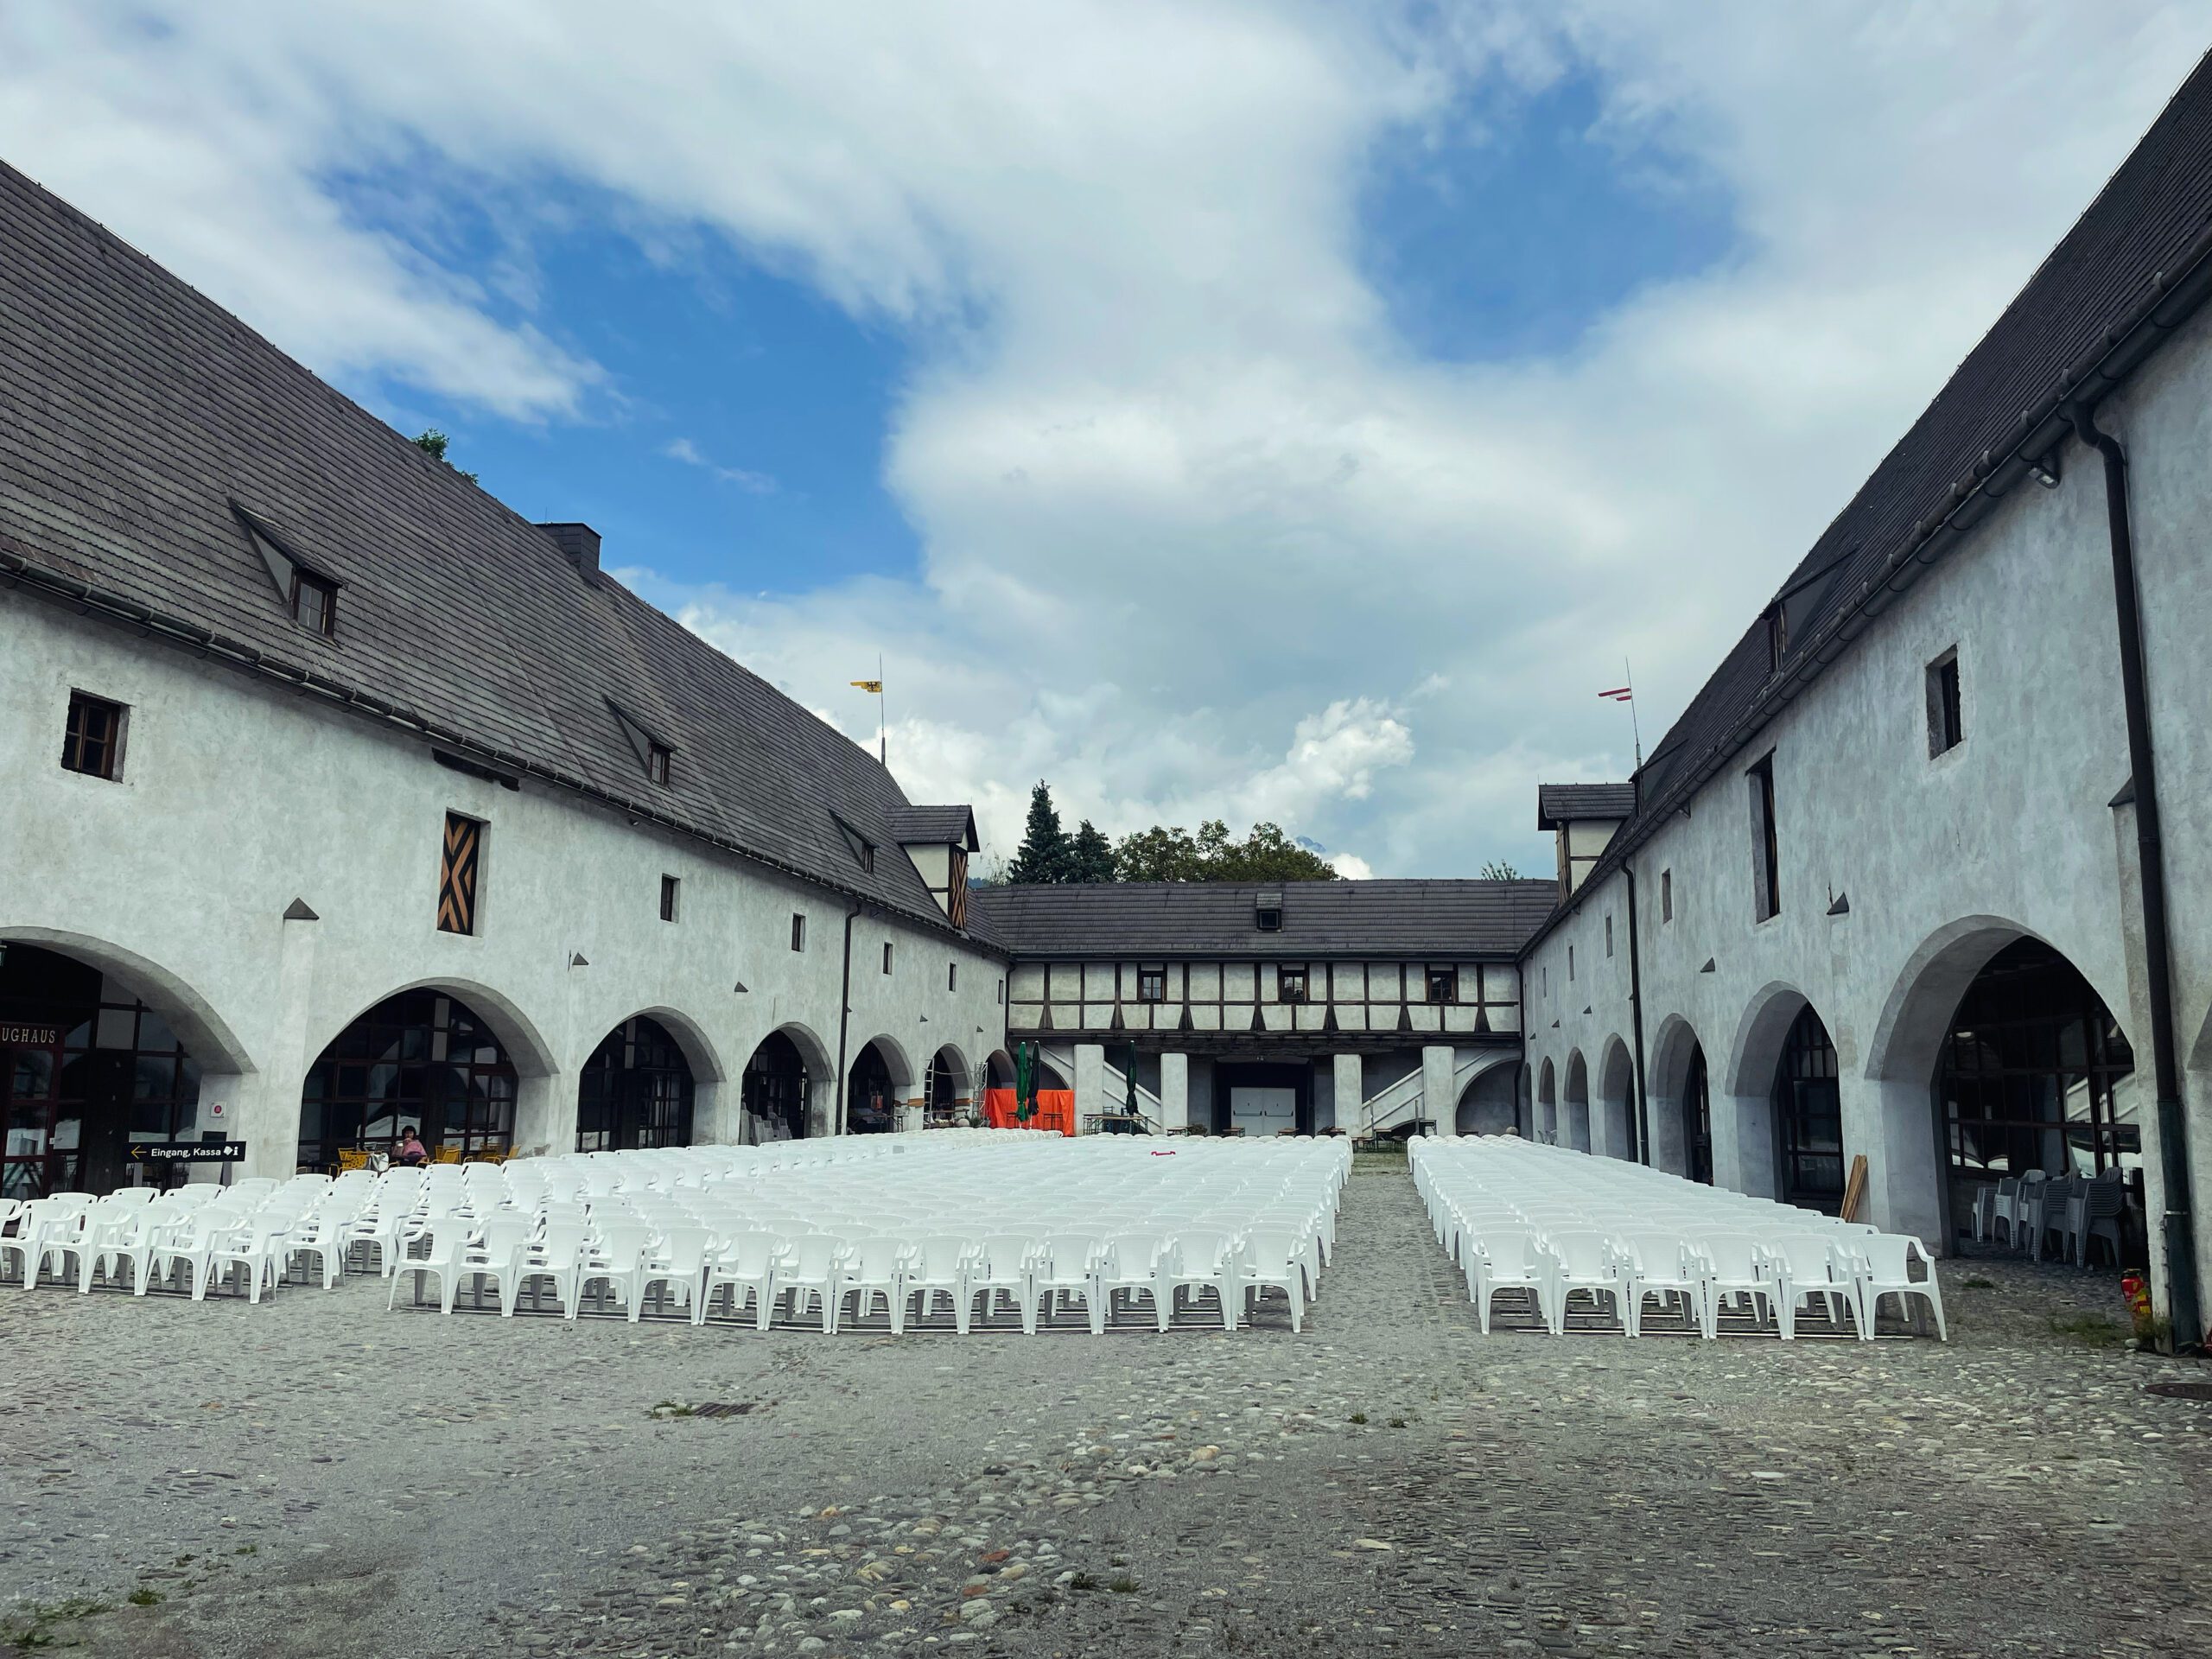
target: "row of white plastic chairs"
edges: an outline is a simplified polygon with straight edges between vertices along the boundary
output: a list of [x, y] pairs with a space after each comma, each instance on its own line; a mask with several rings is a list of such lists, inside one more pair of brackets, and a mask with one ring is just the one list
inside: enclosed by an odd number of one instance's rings
[[[82, 1291], [101, 1277], [137, 1291], [181, 1281], [197, 1300], [221, 1277], [239, 1276], [253, 1301], [296, 1265], [317, 1267], [327, 1287], [351, 1260], [389, 1273], [416, 1256], [427, 1272], [486, 1259], [507, 1312], [530, 1268], [573, 1317], [593, 1287], [637, 1316], [648, 1287], [702, 1316], [718, 1294], [762, 1319], [789, 1298], [792, 1318], [817, 1307], [830, 1329], [849, 1292], [824, 1298], [830, 1244], [837, 1273], [874, 1281], [860, 1306], [889, 1299], [897, 1324], [918, 1294], [925, 1314], [949, 1294], [963, 1329], [976, 1291], [992, 1291], [986, 1312], [1019, 1300], [1033, 1329], [1039, 1285], [1049, 1306], [1081, 1301], [1098, 1322], [1148, 1294], [1151, 1317], [1164, 1329], [1185, 1299], [1210, 1285], [1225, 1325], [1255, 1289], [1283, 1290], [1297, 1319], [1332, 1245], [1335, 1203], [1349, 1164], [1338, 1142], [1164, 1154], [1130, 1141], [1076, 1143], [1027, 1132], [958, 1131], [749, 1148], [685, 1148], [321, 1177], [47, 1201], [25, 1211], [0, 1247], [22, 1255], [26, 1288], [47, 1269], [75, 1268]], [[948, 1260], [951, 1239], [963, 1245], [957, 1277]], [[459, 1277], [440, 1272], [446, 1306]], [[709, 1285], [714, 1269], [744, 1274]], [[508, 1255], [520, 1221], [522, 1253]], [[699, 1291], [688, 1290], [697, 1254]]]
[[486, 1176], [473, 1183], [474, 1211], [418, 1222], [388, 1262], [414, 1280], [439, 1280], [441, 1305], [450, 1310], [460, 1282], [497, 1282], [502, 1313], [512, 1314], [524, 1287], [550, 1288], [572, 1319], [594, 1289], [639, 1318], [651, 1293], [703, 1322], [718, 1305], [759, 1325], [817, 1316], [825, 1332], [883, 1305], [894, 1332], [950, 1304], [953, 1329], [967, 1332], [978, 1303], [986, 1319], [1014, 1311], [1025, 1332], [1080, 1303], [1094, 1332], [1139, 1314], [1162, 1332], [1209, 1290], [1221, 1325], [1233, 1330], [1260, 1290], [1281, 1291], [1296, 1329], [1333, 1243], [1334, 1210], [1349, 1161], [1336, 1148], [1265, 1147], [1224, 1157], [1131, 1142], [1044, 1141], [1016, 1135], [983, 1158], [936, 1135], [893, 1144], [908, 1155], [857, 1163], [731, 1161], [717, 1148], [556, 1160], [505, 1171], [505, 1194]]
[[1524, 1299], [1551, 1333], [1564, 1334], [1575, 1298], [1631, 1338], [1643, 1333], [1651, 1302], [1707, 1338], [1747, 1328], [1792, 1339], [1808, 1309], [1835, 1330], [1872, 1339], [1882, 1299], [1924, 1300], [1942, 1337], [1948, 1334], [1933, 1260], [1920, 1240], [1688, 1180], [1656, 1169], [1510, 1137], [1451, 1137], [1417, 1140], [1411, 1147], [1413, 1173], [1440, 1243], [1464, 1271], [1482, 1331], [1490, 1332], [1496, 1298], [1510, 1292]]

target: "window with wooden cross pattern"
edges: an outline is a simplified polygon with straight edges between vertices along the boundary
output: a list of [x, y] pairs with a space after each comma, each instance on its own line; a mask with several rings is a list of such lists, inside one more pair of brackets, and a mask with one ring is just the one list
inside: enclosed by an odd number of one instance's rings
[[476, 932], [478, 883], [484, 823], [450, 812], [446, 818], [437, 908], [437, 930], [466, 936]]

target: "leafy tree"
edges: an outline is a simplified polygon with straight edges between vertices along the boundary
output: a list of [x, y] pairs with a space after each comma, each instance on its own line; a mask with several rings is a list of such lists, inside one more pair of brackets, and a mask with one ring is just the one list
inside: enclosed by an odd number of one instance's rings
[[1290, 839], [1280, 827], [1271, 823], [1255, 824], [1243, 842], [1232, 842], [1224, 822], [1215, 819], [1203, 823], [1195, 838], [1181, 826], [1155, 827], [1124, 836], [1116, 849], [1116, 877], [1122, 881], [1180, 881], [1327, 880], [1339, 879], [1338, 872], [1316, 853]]
[[1087, 819], [1082, 821], [1070, 844], [1065, 880], [1075, 883], [1111, 883], [1116, 879], [1115, 851], [1106, 836]]
[[443, 463], [472, 483], [478, 482], [478, 474], [468, 472], [461, 472], [448, 459], [447, 453], [449, 442], [448, 435], [438, 428], [427, 429], [412, 441], [415, 446], [434, 459]]
[[1072, 849], [1052, 802], [1048, 785], [1040, 779], [1033, 791], [1023, 840], [1004, 872], [1006, 881], [1014, 884], [1054, 884], [1067, 881]]
[[1493, 860], [1484, 864], [1480, 873], [1481, 880], [1508, 880], [1519, 879], [1519, 871], [1509, 862]]

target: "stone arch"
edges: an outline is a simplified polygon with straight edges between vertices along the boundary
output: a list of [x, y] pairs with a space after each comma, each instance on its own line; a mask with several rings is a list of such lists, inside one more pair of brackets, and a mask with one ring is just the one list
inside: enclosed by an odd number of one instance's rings
[[1669, 1173], [1708, 1181], [1712, 1179], [1710, 1086], [1705, 1074], [1707, 1061], [1694, 1028], [1681, 1015], [1669, 1014], [1659, 1022], [1650, 1051], [1648, 1085], [1652, 1163]]
[[[16, 927], [0, 936], [0, 1087], [10, 1091], [0, 1198], [38, 1197], [64, 1192], [107, 1192], [128, 1185], [162, 1185], [191, 1173], [213, 1173], [213, 1166], [162, 1167], [136, 1161], [133, 1144], [143, 1140], [194, 1139], [211, 1129], [233, 1139], [246, 1138], [248, 1112], [265, 1084], [230, 1027], [182, 976], [114, 944], [55, 929]], [[289, 1171], [292, 1147], [287, 1140], [264, 1166]]]
[[406, 1128], [417, 1125], [434, 1155], [502, 1156], [511, 1151], [572, 1151], [575, 1133], [573, 1082], [564, 1110], [556, 1104], [557, 1063], [546, 1039], [510, 1000], [477, 982], [435, 976], [401, 985], [358, 1009], [317, 1048], [296, 1103], [294, 1154], [299, 1161], [328, 1167], [356, 1151], [395, 1148]]
[[1597, 1076], [1597, 1094], [1592, 1109], [1592, 1150], [1599, 1154], [1633, 1161], [1637, 1156], [1634, 1104], [1634, 1065], [1627, 1044], [1617, 1034], [1609, 1036], [1601, 1050]]
[[906, 1102], [917, 1092], [918, 1072], [903, 1046], [888, 1034], [878, 1034], [854, 1046], [844, 1083], [842, 1133], [876, 1132], [900, 1128]]
[[[715, 1143], [733, 1137], [736, 1125], [724, 1124], [721, 1116], [726, 1071], [716, 1046], [692, 1018], [667, 1006], [639, 1009], [614, 1022], [580, 1066], [577, 1147]], [[628, 1071], [627, 1085], [606, 1075], [610, 1069]], [[671, 1046], [680, 1065], [672, 1068], [664, 1063]]]
[[1517, 1129], [1517, 1092], [1522, 1069], [1507, 1058], [1475, 1073], [1463, 1088], [1454, 1108], [1453, 1131], [1461, 1135], [1497, 1135]]
[[987, 1087], [993, 1089], [1014, 1089], [1016, 1085], [1016, 1071], [1014, 1058], [1003, 1049], [995, 1049], [986, 1057]]
[[819, 1136], [834, 1131], [839, 1090], [835, 1064], [822, 1037], [804, 1023], [791, 1020], [766, 1033], [752, 1047], [734, 1090], [736, 1100], [728, 1115], [735, 1118], [734, 1141], [752, 1145], [766, 1140]]
[[244, 1075], [258, 1069], [229, 1021], [185, 978], [135, 951], [114, 943], [78, 932], [41, 926], [0, 925], [0, 946], [18, 942], [67, 956], [116, 977], [131, 988], [137, 1000], [159, 1012], [203, 1068], [203, 1078], [211, 1074]]
[[1778, 1195], [1777, 1136], [1778, 1132], [1772, 1099], [1776, 1074], [1792, 1027], [1810, 1000], [1796, 985], [1777, 981], [1761, 987], [1748, 1002], [1739, 1020], [1717, 1083], [1719, 1092], [1713, 1103], [1716, 1184], [1754, 1195], [1771, 1198]]
[[1580, 1048], [1570, 1051], [1566, 1071], [1560, 1121], [1560, 1143], [1586, 1153], [1592, 1148], [1587, 1066]]
[[491, 1029], [522, 1077], [548, 1078], [559, 1069], [555, 1050], [536, 1025], [510, 997], [481, 982], [447, 976], [430, 976], [400, 984], [364, 1004], [324, 1041], [324, 1047], [374, 1009], [396, 998], [417, 990], [432, 989], [461, 1001]]
[[941, 1046], [931, 1058], [924, 1082], [925, 1108], [931, 1123], [950, 1121], [973, 1114], [980, 1116], [982, 1106], [974, 1071], [957, 1045], [948, 1043]]
[[1536, 1138], [1546, 1144], [1557, 1144], [1559, 1125], [1554, 1062], [1548, 1055], [1543, 1060], [1538, 1080], [1536, 1099]]
[[[1974, 1179], [1955, 1185], [1941, 1079], [1952, 1033], [1984, 976], [2003, 963], [2009, 976], [2024, 971], [2048, 976], [2063, 967], [2117, 1030], [2120, 1047], [2132, 1048], [2110, 998], [2053, 941], [2006, 918], [1983, 914], [1961, 918], [1930, 933], [1910, 954], [1892, 982], [1868, 1046], [1865, 1073], [1873, 1090], [1873, 1117], [1866, 1138], [1871, 1217], [1891, 1230], [1916, 1234], [1946, 1249], [1970, 1211]], [[2094, 1143], [2106, 1138], [2094, 1133], [2079, 1150], [2095, 1157]], [[1988, 1141], [2003, 1132], [1991, 1124], [1977, 1138]], [[2054, 1143], [2070, 1132], [2053, 1131]]]

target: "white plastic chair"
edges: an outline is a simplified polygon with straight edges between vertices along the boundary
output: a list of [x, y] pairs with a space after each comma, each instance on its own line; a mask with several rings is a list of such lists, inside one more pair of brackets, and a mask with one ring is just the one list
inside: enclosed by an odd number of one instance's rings
[[1718, 1334], [1720, 1315], [1732, 1299], [1748, 1307], [1757, 1322], [1764, 1325], [1764, 1311], [1774, 1301], [1773, 1282], [1759, 1264], [1757, 1241], [1749, 1235], [1736, 1233], [1706, 1233], [1693, 1240], [1702, 1268], [1707, 1327]]
[[1035, 1333], [1036, 1309], [1032, 1268], [1036, 1242], [1028, 1235], [992, 1235], [982, 1239], [969, 1268], [964, 1294], [971, 1306], [976, 1294], [983, 1296], [983, 1316], [987, 1320], [993, 1315], [998, 1297], [1003, 1295], [1014, 1300], [1020, 1312], [1024, 1333]]
[[1848, 1270], [1836, 1259], [1840, 1242], [1834, 1236], [1811, 1233], [1788, 1233], [1771, 1236], [1762, 1243], [1761, 1254], [1775, 1287], [1774, 1303], [1781, 1338], [1794, 1340], [1798, 1310], [1808, 1298], [1821, 1297], [1834, 1327], [1841, 1330], [1843, 1303], [1853, 1300]]
[[772, 1233], [747, 1230], [728, 1235], [706, 1264], [702, 1293], [693, 1311], [694, 1325], [704, 1324], [717, 1292], [728, 1289], [729, 1314], [733, 1320], [741, 1316], [748, 1294], [753, 1300], [756, 1330], [766, 1331], [771, 1323], [776, 1262], [784, 1241]]
[[[1941, 1340], [1948, 1341], [1947, 1326], [1935, 1261], [1917, 1236], [1877, 1234], [1855, 1237], [1851, 1243], [1852, 1287], [1856, 1300], [1859, 1332], [1862, 1339], [1872, 1339], [1879, 1300], [1885, 1295], [1896, 1295], [1904, 1309], [1908, 1297], [1921, 1296], [1930, 1305]], [[1924, 1278], [1912, 1278], [1910, 1267], [1916, 1259], [1926, 1268]]]
[[1236, 1253], [1230, 1239], [1221, 1232], [1179, 1229], [1170, 1236], [1160, 1268], [1160, 1279], [1179, 1307], [1186, 1292], [1211, 1287], [1217, 1296], [1224, 1330], [1235, 1331], [1240, 1298], [1236, 1281]]
[[244, 1269], [247, 1274], [249, 1301], [257, 1306], [264, 1287], [273, 1289], [277, 1282], [285, 1240], [292, 1221], [289, 1216], [259, 1212], [213, 1236], [194, 1286], [192, 1300], [203, 1300], [212, 1281], [229, 1278], [234, 1269]]
[[1570, 1299], [1577, 1290], [1589, 1297], [1594, 1308], [1600, 1295], [1609, 1299], [1614, 1317], [1621, 1322], [1624, 1337], [1629, 1333], [1621, 1272], [1606, 1233], [1592, 1229], [1573, 1228], [1547, 1231], [1544, 1242], [1552, 1263], [1550, 1274], [1552, 1332], [1555, 1335], [1564, 1334]]
[[854, 1320], [865, 1320], [873, 1312], [876, 1297], [885, 1300], [893, 1335], [903, 1334], [906, 1306], [906, 1270], [911, 1249], [903, 1239], [873, 1236], [849, 1242], [833, 1293], [840, 1303], [839, 1319], [842, 1322], [843, 1299], [854, 1297]]
[[1501, 1291], [1527, 1291], [1548, 1331], [1553, 1327], [1550, 1291], [1551, 1261], [1537, 1233], [1525, 1226], [1486, 1228], [1482, 1233], [1463, 1235], [1463, 1267], [1483, 1335], [1490, 1333], [1493, 1314], [1493, 1300]]
[[1645, 1299], [1656, 1294], [1669, 1312], [1679, 1300], [1702, 1336], [1710, 1338], [1715, 1334], [1707, 1319], [1701, 1267], [1693, 1249], [1678, 1233], [1639, 1230], [1623, 1236], [1616, 1241], [1616, 1255], [1624, 1271], [1624, 1309], [1629, 1335], [1641, 1336]]
[[1296, 1235], [1285, 1230], [1255, 1228], [1247, 1233], [1239, 1251], [1236, 1271], [1242, 1295], [1250, 1300], [1249, 1306], [1255, 1313], [1257, 1291], [1279, 1287], [1287, 1295], [1292, 1332], [1301, 1330], [1306, 1299], [1306, 1270], [1304, 1261], [1304, 1243]]
[[638, 1223], [610, 1221], [600, 1225], [596, 1240], [587, 1240], [576, 1266], [572, 1296], [564, 1312], [572, 1322], [580, 1315], [585, 1293], [594, 1282], [604, 1287], [603, 1295], [610, 1294], [629, 1311], [639, 1302], [646, 1254], [652, 1241], [651, 1230]]
[[837, 1327], [838, 1301], [837, 1290], [847, 1249], [844, 1240], [823, 1234], [801, 1234], [789, 1239], [776, 1268], [775, 1294], [791, 1295], [789, 1317], [796, 1323], [818, 1298], [821, 1305], [821, 1329], [824, 1334], [835, 1334]]
[[1101, 1292], [1103, 1320], [1111, 1322], [1116, 1292], [1128, 1299], [1142, 1294], [1148, 1300], [1159, 1332], [1169, 1330], [1173, 1297], [1172, 1288], [1164, 1295], [1158, 1268], [1163, 1249], [1160, 1237], [1152, 1235], [1121, 1234], [1107, 1240], [1095, 1277]]
[[903, 1296], [915, 1299], [914, 1317], [918, 1323], [933, 1316], [937, 1297], [943, 1295], [951, 1299], [957, 1334], [966, 1336], [969, 1331], [973, 1306], [968, 1276], [978, 1249], [966, 1236], [922, 1237], [914, 1246], [903, 1278]]

